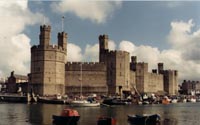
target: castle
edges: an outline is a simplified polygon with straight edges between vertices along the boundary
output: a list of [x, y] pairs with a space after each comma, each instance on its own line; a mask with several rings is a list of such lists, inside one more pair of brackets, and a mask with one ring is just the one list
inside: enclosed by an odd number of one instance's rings
[[43, 25], [40, 26], [39, 45], [35, 45], [31, 47], [31, 68], [29, 89], [35, 93], [41, 95], [66, 94], [70, 95], [75, 94], [79, 94], [81, 90], [82, 94], [89, 94], [94, 93], [102, 95], [103, 94], [110, 94], [110, 95], [135, 92], [142, 93], [154, 93], [165, 92], [170, 95], [177, 94], [178, 90], [178, 72], [175, 70], [164, 70], [164, 66], [163, 63], [158, 63], [158, 72], [155, 68], [152, 73], [148, 72], [148, 64], [141, 62], [137, 62], [137, 57], [132, 55], [130, 63], [130, 54], [125, 51], [110, 51], [108, 47], [108, 35], [99, 35], [99, 62], [67, 62], [67, 34], [64, 32], [58, 33], [58, 41], [57, 45], [51, 45], [50, 41], [51, 33], [51, 26]]

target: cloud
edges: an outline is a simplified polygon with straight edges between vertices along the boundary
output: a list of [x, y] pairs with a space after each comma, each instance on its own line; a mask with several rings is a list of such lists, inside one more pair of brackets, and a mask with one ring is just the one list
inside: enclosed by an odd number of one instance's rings
[[115, 10], [116, 9], [120, 7], [122, 3], [121, 1], [91, 1], [73, 0], [64, 0], [59, 2], [51, 4], [51, 8], [56, 12], [61, 13], [72, 13], [79, 17], [80, 18], [84, 20], [84, 19], [88, 19], [92, 21], [92, 22], [99, 23], [104, 23], [108, 17], [112, 16], [112, 15]]
[[81, 52], [82, 51], [80, 47], [74, 44], [70, 43], [68, 43], [67, 46], [67, 61], [70, 62], [78, 61], [82, 61], [83, 56]]
[[171, 44], [172, 44], [174, 50], [175, 49], [182, 53], [181, 54], [182, 58], [186, 61], [193, 61], [197, 63], [200, 63], [200, 54], [199, 56], [200, 50], [199, 51], [200, 46], [200, 42], [199, 44], [200, 36], [200, 29], [197, 30], [192, 32], [192, 29], [195, 25], [192, 19], [191, 19], [187, 22], [182, 22], [184, 21], [176, 22], [172, 22], [171, 25], [172, 28], [168, 37]]
[[199, 80], [200, 71], [198, 70], [200, 66], [200, 58], [199, 54], [200, 52], [199, 47], [200, 49], [200, 42], [199, 44], [200, 38], [200, 29], [198, 29], [195, 31], [191, 30], [194, 28], [195, 30], [195, 25], [192, 19], [191, 18], [188, 22], [180, 21], [175, 21], [171, 23], [171, 26], [172, 28], [168, 37], [173, 46], [172, 46], [174, 50], [177, 50], [179, 54], [179, 61], [176, 57], [173, 62], [178, 61], [177, 66], [177, 67], [181, 74], [180, 76], [184, 79], [197, 80]]
[[200, 65], [200, 54], [199, 56], [200, 50], [200, 28], [196, 31], [191, 30], [194, 28], [195, 30], [195, 24], [192, 19], [191, 19], [186, 22], [187, 21], [172, 21], [171, 24], [171, 29], [168, 34], [167, 37], [168, 42], [171, 44], [171, 48], [164, 50], [160, 51], [158, 48], [150, 46], [142, 45], [138, 46], [134, 45], [134, 43], [130, 41], [123, 41], [119, 44], [119, 48], [120, 50], [124, 50], [130, 52], [130, 55], [137, 56], [138, 60], [138, 61], [147, 62], [149, 65], [149, 69], [156, 68], [158, 62], [163, 62], [164, 64], [165, 69], [169, 69], [178, 70], [179, 76], [179, 80], [187, 79], [192, 80], [199, 80], [200, 70], [199, 71]]
[[116, 45], [114, 41], [113, 40], [109, 40], [108, 42], [108, 46], [110, 50], [115, 50], [116, 49]]
[[169, 34], [168, 39], [168, 40], [171, 44], [173, 48], [178, 49], [182, 49], [182, 47], [183, 47], [189, 43], [190, 43], [191, 37], [191, 28], [196, 24], [194, 24], [192, 19], [191, 19], [187, 22], [179, 21], [179, 22], [177, 21], [171, 22], [171, 28], [172, 28]]
[[[87, 44], [83, 51], [82, 51], [81, 47], [80, 47], [77, 45], [70, 43], [67, 46], [67, 61], [70, 62], [84, 61], [86, 62], [90, 61], [91, 62], [98, 62], [99, 58], [99, 45], [98, 43], [93, 45]], [[110, 40], [108, 42], [108, 46], [110, 50], [115, 50], [115, 48], [116, 46], [114, 41]]]
[[43, 17], [42, 14], [38, 13], [32, 13], [28, 8], [28, 1], [26, 0], [17, 0], [13, 1], [1, 0], [0, 3], [0, 19], [1, 17], [0, 26], [0, 54], [1, 52], [0, 59], [1, 57], [0, 68], [1, 75], [0, 77], [4, 77], [8, 75], [10, 72], [14, 70], [17, 74], [21, 74], [28, 75], [26, 74], [30, 72], [30, 41], [29, 37], [25, 34], [23, 32], [27, 25], [33, 25], [40, 22]]
[[125, 51], [129, 52], [130, 54], [130, 56], [137, 56], [138, 63], [139, 62], [148, 62], [149, 64], [149, 69], [151, 69], [155, 67], [156, 66], [155, 62], [158, 62], [158, 58], [160, 53], [158, 49], [158, 48], [153, 47], [149, 46], [142, 45], [138, 46], [134, 45], [134, 43], [130, 41], [121, 41], [119, 45], [119, 49]]
[[99, 44], [94, 44], [96, 45], [91, 46], [93, 45], [86, 45], [84, 56], [84, 61], [88, 61], [88, 60], [93, 62], [97, 62], [99, 57]]

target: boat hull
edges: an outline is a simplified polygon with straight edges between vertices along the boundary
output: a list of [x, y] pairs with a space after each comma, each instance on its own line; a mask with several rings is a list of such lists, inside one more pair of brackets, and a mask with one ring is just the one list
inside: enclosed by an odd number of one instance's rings
[[105, 101], [104, 99], [102, 103], [108, 105], [126, 105], [128, 103], [126, 102], [121, 100], [113, 99], [105, 99]]
[[38, 97], [37, 102], [41, 103], [52, 104], [65, 104], [66, 103], [65, 100], [59, 99], [49, 99], [43, 98], [39, 98]]
[[133, 115], [135, 116], [128, 115], [128, 120], [131, 124], [138, 125], [155, 125], [158, 121], [159, 123], [160, 117], [160, 116], [156, 114], [153, 115], [145, 116]]
[[79, 122], [80, 116], [58, 116], [54, 115], [52, 116], [53, 120], [53, 124], [56, 125], [77, 125], [78, 120]]
[[9, 102], [22, 103], [27, 103], [28, 101], [28, 100], [27, 96], [11, 95], [0, 95], [0, 102]]
[[73, 101], [69, 104], [72, 106], [79, 107], [96, 107], [100, 106], [100, 103], [96, 102], [80, 101]]
[[111, 117], [100, 117], [97, 122], [97, 125], [116, 125], [116, 119], [115, 119]]

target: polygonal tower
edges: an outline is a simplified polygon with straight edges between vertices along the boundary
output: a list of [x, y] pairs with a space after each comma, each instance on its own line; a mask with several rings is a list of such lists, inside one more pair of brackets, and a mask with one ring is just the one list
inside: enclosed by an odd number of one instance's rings
[[103, 34], [105, 35], [100, 35], [99, 38], [99, 62], [106, 62], [106, 60], [108, 49], [108, 35]]
[[44, 95], [46, 95], [65, 94], [65, 71], [66, 55], [67, 35], [66, 33], [62, 32], [63, 33], [58, 33], [58, 45], [51, 45], [50, 43], [50, 39], [51, 27], [46, 25], [42, 25], [44, 26], [40, 26], [39, 45], [35, 46], [32, 46], [31, 51], [31, 64], [30, 83], [29, 90], [33, 91], [35, 94]]

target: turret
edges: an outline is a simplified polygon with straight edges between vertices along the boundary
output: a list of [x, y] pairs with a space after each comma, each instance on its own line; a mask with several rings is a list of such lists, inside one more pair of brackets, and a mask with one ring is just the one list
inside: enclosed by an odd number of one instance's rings
[[58, 33], [57, 39], [58, 37], [58, 46], [60, 46], [64, 48], [65, 50], [67, 47], [67, 33], [64, 32]]
[[131, 62], [133, 63], [137, 63], [137, 57], [135, 56], [131, 56]]
[[164, 67], [163, 63], [158, 63], [158, 73], [160, 74], [164, 71]]
[[101, 62], [105, 62], [106, 54], [106, 53], [108, 50], [108, 35], [107, 35], [103, 34], [105, 35], [100, 35], [99, 38], [99, 53], [100, 51], [99, 58], [100, 63]]
[[100, 34], [99, 39], [100, 50], [104, 50], [108, 49], [108, 38], [109, 40], [108, 35], [103, 34], [105, 35], [101, 35]]
[[41, 26], [40, 27], [40, 36], [39, 34], [40, 44], [42, 46], [48, 46], [50, 44], [50, 40], [51, 26], [43, 25]]

